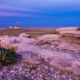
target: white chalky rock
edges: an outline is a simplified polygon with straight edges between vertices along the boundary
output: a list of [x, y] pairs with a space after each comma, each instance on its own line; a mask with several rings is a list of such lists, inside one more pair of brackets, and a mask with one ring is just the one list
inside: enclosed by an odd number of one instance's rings
[[62, 28], [58, 28], [55, 30], [59, 32], [64, 31], [64, 32], [67, 31], [77, 31], [78, 27], [64, 27]]
[[20, 39], [22, 43], [34, 43], [36, 40], [32, 38], [28, 38], [22, 37], [24, 38], [19, 37], [19, 39]]
[[[75, 58], [75, 57], [70, 54], [68, 54], [63, 52], [55, 51], [57, 50], [52, 51], [48, 49], [41, 48], [40, 46], [35, 45], [35, 46], [31, 44], [33, 43], [37, 42], [33, 39], [22, 37], [24, 38], [19, 37], [15, 37], [11, 36], [13, 37], [5, 37], [1, 38], [0, 36], [0, 41], [1, 39], [5, 42], [3, 43], [10, 44], [12, 46], [17, 46], [18, 48], [16, 52], [18, 53], [22, 53], [23, 55], [23, 53], [27, 54], [27, 52], [32, 52], [33, 54], [37, 54], [37, 57], [41, 57], [44, 58], [45, 61], [49, 62], [50, 65], [58, 65], [56, 66], [66, 69], [64, 68], [69, 68], [73, 70], [73, 71], [78, 73], [79, 75], [78, 70], [80, 70], [79, 67], [80, 67], [79, 62], [80, 64], [80, 59]], [[15, 39], [21, 42], [18, 43], [12, 43], [10, 42], [14, 40]], [[44, 39], [42, 37], [43, 40], [46, 39], [46, 37], [44, 37]], [[68, 48], [70, 45], [65, 46]], [[74, 49], [72, 46], [71, 49]], [[64, 49], [64, 45], [62, 45], [63, 47]], [[47, 36], [48, 39], [49, 36]], [[59, 38], [59, 36], [56, 37]], [[28, 44], [29, 42], [30, 44]]]
[[12, 44], [23, 43], [27, 44], [28, 43], [34, 43], [36, 40], [32, 38], [28, 38], [22, 37], [10, 36], [12, 37], [0, 37], [1, 42], [0, 43], [3, 44], [3, 43], [7, 44], [12, 43]]
[[[70, 69], [73, 70], [74, 72], [78, 72], [76, 71], [80, 68], [77, 67], [77, 70], [75, 66], [77, 66], [76, 63], [74, 67], [74, 62], [79, 60], [76, 59], [78, 58], [76, 58], [71, 55], [66, 53], [64, 53], [60, 52], [62, 53], [54, 51], [53, 53], [52, 51], [45, 49], [39, 48], [36, 46], [29, 45], [27, 44], [28, 45], [23, 44], [23, 46], [21, 45], [19, 45], [20, 49], [16, 52], [22, 52], [20, 51], [25, 52], [30, 51], [34, 54], [37, 54], [39, 58], [40, 57], [41, 57], [45, 59], [45, 61], [49, 62], [50, 65], [54, 66], [54, 65], [58, 66], [58, 67], [63, 69], [64, 67], [65, 71], [68, 67], [70, 71]], [[78, 63], [79, 63], [79, 62], [78, 61]]]
[[36, 44], [43, 44], [48, 43], [52, 44], [54, 42], [59, 40], [60, 36], [56, 34], [46, 34], [48, 35], [44, 35], [40, 37], [38, 37], [36, 42], [38, 43]]
[[80, 52], [80, 46], [79, 45], [75, 45], [63, 43], [61, 44], [56, 48], [61, 49], [65, 50], [63, 49], [72, 51], [76, 52]]
[[39, 40], [58, 40], [60, 36], [56, 34], [46, 34], [48, 35], [43, 35], [43, 36], [36, 38]]
[[72, 68], [76, 74], [80, 74], [80, 62], [76, 60], [72, 63]]
[[22, 33], [18, 36], [20, 37], [24, 37], [29, 38], [30, 36], [30, 34]]

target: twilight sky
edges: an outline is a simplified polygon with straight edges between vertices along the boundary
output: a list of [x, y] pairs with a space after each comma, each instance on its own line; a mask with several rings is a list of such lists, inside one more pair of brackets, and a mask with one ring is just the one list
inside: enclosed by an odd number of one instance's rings
[[0, 27], [4, 27], [2, 26], [6, 27], [11, 25], [13, 26], [17, 24], [20, 24], [21, 26], [34, 27], [47, 27], [62, 26], [80, 26], [80, 0], [0, 0]]

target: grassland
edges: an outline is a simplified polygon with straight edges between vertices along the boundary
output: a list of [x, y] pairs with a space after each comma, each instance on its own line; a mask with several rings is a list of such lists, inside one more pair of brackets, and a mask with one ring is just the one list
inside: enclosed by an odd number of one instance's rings
[[13, 35], [17, 36], [21, 33], [24, 33], [31, 34], [32, 37], [35, 37], [46, 34], [57, 34], [58, 32], [57, 33], [55, 29], [0, 29], [0, 36], [4, 35], [8, 35], [12, 36]]

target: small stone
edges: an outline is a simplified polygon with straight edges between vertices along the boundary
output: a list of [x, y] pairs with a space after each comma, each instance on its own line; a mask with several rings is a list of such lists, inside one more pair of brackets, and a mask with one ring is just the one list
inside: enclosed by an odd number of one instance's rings
[[0, 80], [4, 80], [4, 77], [2, 76], [0, 76]]
[[16, 77], [16, 80], [31, 80], [31, 79], [25, 76], [20, 76]]
[[11, 73], [15, 72], [13, 71], [15, 70], [11, 70]]

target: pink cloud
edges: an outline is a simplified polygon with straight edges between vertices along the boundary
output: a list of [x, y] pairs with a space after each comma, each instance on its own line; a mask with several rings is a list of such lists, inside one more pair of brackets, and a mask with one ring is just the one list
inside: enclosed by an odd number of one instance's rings
[[41, 11], [37, 10], [31, 8], [27, 8], [23, 7], [25, 8], [16, 6], [6, 5], [0, 5], [0, 9], [3, 9], [12, 10], [25, 11], [29, 11], [36, 12], [40, 12]]
[[10, 16], [23, 17], [31, 17], [33, 15], [27, 14], [14, 13], [2, 12], [0, 12], [0, 16]]

